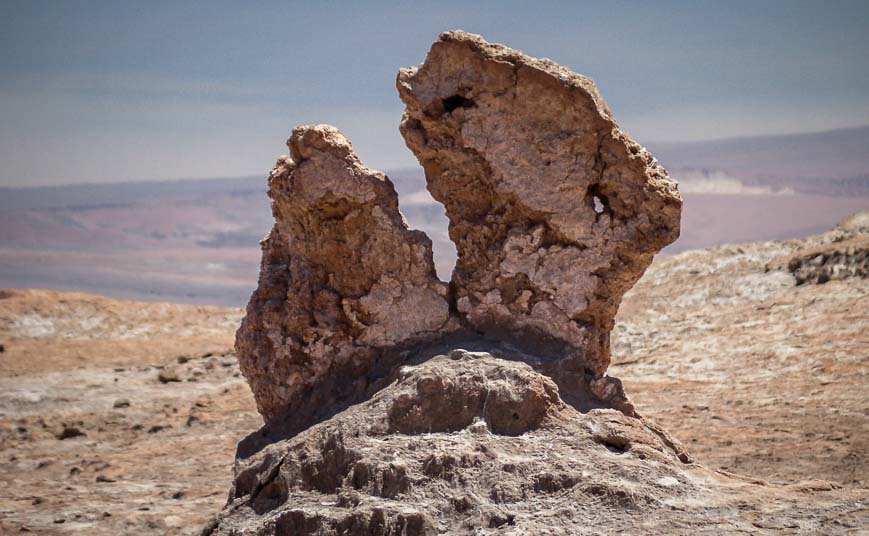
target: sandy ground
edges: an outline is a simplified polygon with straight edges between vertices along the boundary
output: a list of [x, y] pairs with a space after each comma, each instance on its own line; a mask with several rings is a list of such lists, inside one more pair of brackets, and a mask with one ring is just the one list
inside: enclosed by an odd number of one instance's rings
[[866, 388], [869, 371], [869, 280], [860, 279], [796, 286], [791, 273], [764, 269], [768, 261], [807, 245], [802, 241], [772, 242], [691, 252], [658, 261], [626, 298], [618, 316], [614, 344], [614, 362], [608, 373], [621, 378], [640, 412], [657, 420], [707, 465], [776, 482], [792, 482], [802, 479], [825, 479], [840, 485], [864, 487], [869, 481], [869, 394]]
[[0, 495], [0, 533], [29, 530], [40, 533], [191, 533], [225, 502], [236, 443], [262, 423], [230, 349], [242, 310], [160, 303], [129, 302], [82, 294], [41, 291], [4, 291], [0, 300], [0, 364], [0, 481], [4, 490]]
[[[69, 293], [3, 291], [0, 300], [0, 533], [193, 534], [225, 503], [236, 442], [262, 424], [230, 349], [240, 309], [129, 302]], [[787, 483], [794, 493], [818, 493], [818, 500], [846, 506], [851, 515], [837, 520], [837, 532], [869, 532], [867, 447], [869, 443], [869, 395], [865, 389], [869, 362], [869, 281], [856, 279], [797, 287], [789, 273], [764, 268], [775, 257], [819, 243], [815, 240], [775, 242], [691, 252], [659, 259], [624, 301], [614, 336], [614, 363], [609, 374], [622, 378], [638, 409], [677, 436], [701, 463], [754, 480]], [[774, 530], [794, 532], [783, 525]]]

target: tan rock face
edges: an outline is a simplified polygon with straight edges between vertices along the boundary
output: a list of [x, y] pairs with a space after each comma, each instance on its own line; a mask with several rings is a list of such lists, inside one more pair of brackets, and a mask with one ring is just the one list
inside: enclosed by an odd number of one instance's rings
[[399, 210], [397, 194], [387, 176], [364, 166], [345, 137], [335, 127], [320, 125], [295, 128], [288, 142], [292, 157], [281, 157], [268, 179], [276, 224], [264, 243], [259, 285], [250, 302], [236, 340], [242, 371], [250, 384], [260, 412], [267, 419], [286, 408], [297, 406], [304, 400], [308, 406], [364, 392], [384, 348], [392, 349], [438, 332], [448, 320], [447, 286], [435, 277], [430, 240], [421, 232], [409, 230]]
[[400, 128], [407, 144], [425, 168], [430, 193], [445, 206], [450, 222], [450, 236], [457, 246], [458, 258], [453, 280], [457, 308], [475, 328], [521, 342], [531, 340], [538, 349], [564, 351], [571, 368], [602, 376], [609, 362], [609, 335], [621, 297], [641, 276], [655, 253], [678, 237], [681, 202], [675, 183], [649, 153], [621, 132], [592, 81], [548, 60], [539, 60], [464, 32], [442, 33], [421, 66], [400, 71], [396, 85], [407, 109]]

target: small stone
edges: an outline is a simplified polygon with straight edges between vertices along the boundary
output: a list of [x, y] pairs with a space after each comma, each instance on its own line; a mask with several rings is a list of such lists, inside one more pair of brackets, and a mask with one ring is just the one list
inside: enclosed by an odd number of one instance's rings
[[488, 434], [489, 430], [488, 426], [485, 420], [479, 417], [474, 420], [472, 424], [467, 427], [467, 431], [473, 434]]
[[679, 480], [673, 477], [669, 476], [664, 477], [660, 478], [655, 482], [659, 485], [666, 487], [671, 487], [679, 485]]
[[114, 402], [113, 407], [117, 409], [130, 407], [130, 401], [127, 399], [119, 399]]
[[64, 428], [56, 435], [57, 439], [62, 440], [83, 436], [86, 436], [86, 434], [76, 427], [72, 426], [64, 426]]
[[158, 380], [164, 384], [172, 382], [179, 382], [181, 381], [176, 371], [172, 370], [163, 370], [158, 373]]

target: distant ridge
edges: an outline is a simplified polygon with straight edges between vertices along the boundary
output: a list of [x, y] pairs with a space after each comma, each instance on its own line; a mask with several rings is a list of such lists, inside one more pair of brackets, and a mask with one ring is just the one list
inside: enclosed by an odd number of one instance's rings
[[693, 142], [651, 142], [647, 145], [665, 167], [676, 169], [680, 168], [709, 169], [719, 170], [750, 184], [797, 185], [801, 182], [833, 180], [853, 180], [869, 174], [869, 125], [861, 127], [830, 130], [821, 132], [768, 136], [745, 137]]
[[265, 177], [253, 176], [240, 177], [168, 180], [110, 183], [86, 183], [52, 186], [14, 187], [0, 187], [0, 210], [25, 210], [55, 208], [89, 208], [126, 206], [148, 200], [170, 197], [200, 196], [214, 194], [232, 194], [265, 193], [267, 188]]
[[[830, 195], [869, 195], [869, 125], [865, 126], [806, 133], [727, 138], [690, 142], [649, 142], [647, 146], [665, 166], [679, 179], [679, 170], [721, 171], [747, 185], [764, 185], [780, 188], [790, 188], [805, 193], [822, 194], [828, 185]], [[81, 183], [53, 186], [15, 187], [0, 187], [0, 210], [22, 210], [61, 207], [68, 208], [128, 205], [147, 200], [190, 195], [266, 193], [266, 175], [234, 177], [144, 181], [117, 183]], [[401, 195], [406, 195], [424, 188], [423, 169], [414, 167], [386, 170]]]

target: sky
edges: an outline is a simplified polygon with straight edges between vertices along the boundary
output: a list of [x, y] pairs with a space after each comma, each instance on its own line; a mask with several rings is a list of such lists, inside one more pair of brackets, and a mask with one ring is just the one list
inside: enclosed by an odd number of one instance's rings
[[394, 87], [398, 68], [419, 64], [439, 32], [461, 28], [539, 57], [546, 57], [594, 79], [622, 128], [642, 143], [816, 131], [869, 124], [869, 1], [740, 1], [452, 2], [208, 1], [134, 2], [3, 0], [0, 4], [0, 186], [16, 186], [267, 175], [294, 125], [332, 123], [349, 137], [366, 165], [383, 170], [417, 165], [397, 131], [403, 108]]

